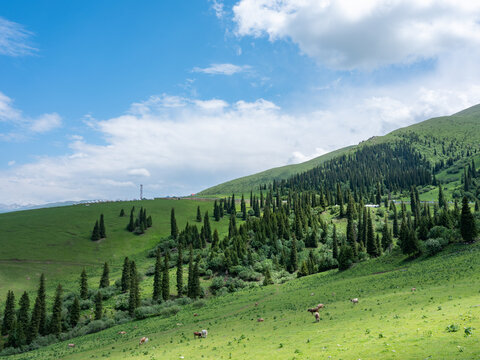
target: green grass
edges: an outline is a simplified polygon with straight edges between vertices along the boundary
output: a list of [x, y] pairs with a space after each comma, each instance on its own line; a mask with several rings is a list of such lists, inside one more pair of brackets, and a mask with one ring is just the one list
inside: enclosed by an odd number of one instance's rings
[[[39, 276], [42, 272], [46, 274], [48, 292], [52, 292], [59, 281], [68, 290], [76, 289], [78, 277], [83, 267], [87, 269], [90, 279], [91, 286], [97, 286], [103, 262], [108, 261], [113, 276], [119, 274], [125, 256], [138, 260], [140, 272], [152, 264], [144, 260], [146, 252], [155, 246], [161, 238], [170, 235], [170, 208], [175, 207], [177, 223], [180, 230], [184, 228], [186, 222], [195, 223], [197, 205], [201, 207], [202, 214], [206, 211], [213, 214], [213, 205], [211, 201], [176, 200], [161, 199], [126, 202], [115, 202], [41, 209], [0, 214], [0, 229], [2, 229], [2, 248], [0, 254], [0, 304], [4, 301], [5, 294], [10, 289], [19, 297], [24, 290], [31, 291], [37, 288]], [[135, 206], [137, 214], [141, 206], [147, 208], [147, 214], [153, 217], [153, 226], [143, 235], [137, 236], [125, 230], [131, 206]], [[95, 243], [89, 239], [94, 224], [102, 212], [105, 217], [107, 238]], [[228, 220], [224, 219], [218, 223], [211, 219], [212, 229], [217, 228], [221, 236], [228, 231]], [[118, 215], [123, 207], [128, 216], [122, 218]]]
[[[19, 359], [91, 359], [98, 358], [121, 359], [184, 359], [326, 359], [474, 359], [480, 352], [480, 296], [480, 244], [469, 245], [451, 245], [443, 252], [432, 258], [407, 260], [402, 255], [394, 254], [357, 265], [344, 273], [332, 271], [299, 279], [283, 284], [247, 290], [207, 300], [203, 308], [186, 305], [179, 314], [169, 318], [153, 318], [129, 323], [94, 334], [60, 343], [29, 353], [11, 357]], [[321, 323], [316, 323], [306, 309], [318, 303], [326, 303], [326, 308], [321, 310]], [[208, 328], [209, 338], [194, 340], [192, 332]], [[150, 342], [140, 347], [138, 342], [141, 336], [149, 336]], [[446, 327], [452, 324], [458, 325], [458, 332], [447, 332]], [[464, 327], [474, 328], [472, 336], [465, 336]], [[354, 297], [359, 297], [359, 305], [353, 305], [348, 300]], [[76, 344], [74, 349], [67, 348], [68, 341]], [[262, 323], [255, 321], [260, 317], [266, 320]], [[121, 330], [127, 331], [126, 335], [118, 335]], [[411, 287], [416, 287], [417, 291], [412, 294]], [[193, 312], [200, 314], [194, 318]]]

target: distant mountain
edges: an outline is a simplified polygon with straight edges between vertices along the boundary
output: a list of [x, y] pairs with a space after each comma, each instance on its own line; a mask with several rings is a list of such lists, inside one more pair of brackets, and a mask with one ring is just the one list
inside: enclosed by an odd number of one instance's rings
[[404, 128], [398, 129], [384, 136], [373, 137], [354, 146], [346, 147], [326, 154], [303, 163], [275, 168], [251, 175], [243, 177], [214, 186], [198, 193], [199, 196], [212, 195], [226, 195], [234, 193], [248, 193], [252, 190], [258, 191], [260, 185], [269, 183], [275, 180], [287, 179], [296, 174], [304, 172], [319, 166], [327, 161], [348, 153], [352, 153], [361, 147], [384, 143], [391, 143], [405, 140], [417, 150], [433, 165], [440, 161], [446, 162], [450, 165], [449, 159], [452, 155], [452, 148], [455, 148], [455, 157], [452, 161], [457, 162], [463, 155], [467, 155], [470, 149], [477, 149], [480, 144], [480, 105], [476, 105], [450, 116], [439, 117], [430, 119]]
[[5, 204], [0, 204], [0, 213], [4, 213], [17, 211], [30, 210], [44, 208], [67, 206], [79, 204], [100, 202], [100, 200], [82, 200], [78, 201], [69, 201], [50, 203], [38, 205], [39, 204], [26, 204], [28, 205], [12, 204], [9, 205]]

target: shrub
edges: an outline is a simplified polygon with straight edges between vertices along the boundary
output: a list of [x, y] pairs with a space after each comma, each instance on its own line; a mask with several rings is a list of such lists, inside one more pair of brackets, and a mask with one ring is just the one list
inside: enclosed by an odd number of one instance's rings
[[117, 293], [117, 289], [113, 286], [108, 286], [110, 287], [102, 288], [98, 290], [102, 296], [102, 299], [105, 300], [109, 299]]
[[153, 276], [155, 273], [155, 267], [156, 266], [152, 265], [150, 267], [149, 266], [145, 272], [145, 275], [148, 276]]
[[80, 308], [83, 310], [85, 310], [93, 308], [93, 301], [89, 300], [91, 299], [87, 299], [85, 300], [81, 300], [79, 301], [80, 305]]
[[436, 254], [441, 251], [443, 247], [440, 242], [439, 239], [428, 239], [425, 243], [425, 249], [426, 253], [428, 256], [432, 256]]
[[205, 300], [198, 300], [194, 302], [192, 306], [193, 306], [193, 308], [197, 309], [205, 306], [206, 304]]
[[127, 292], [126, 294], [122, 294], [117, 297], [115, 305], [115, 309], [118, 310], [124, 311], [128, 310], [129, 306], [128, 305], [129, 299], [129, 295]]
[[221, 277], [215, 277], [212, 281], [211, 285], [210, 286], [210, 290], [212, 293], [212, 294], [216, 295], [219, 290], [224, 287], [225, 284], [223, 278]]
[[459, 330], [459, 326], [456, 324], [452, 324], [448, 326], [447, 325], [446, 330], [448, 332], [457, 332]]
[[180, 305], [187, 305], [191, 303], [192, 303], [193, 300], [187, 297], [182, 297], [175, 300], [174, 301], [175, 304]]

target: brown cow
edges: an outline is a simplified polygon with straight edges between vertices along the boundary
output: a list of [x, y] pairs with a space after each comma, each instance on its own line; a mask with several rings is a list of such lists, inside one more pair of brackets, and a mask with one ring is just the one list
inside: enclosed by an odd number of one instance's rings
[[314, 314], [316, 322], [319, 322], [320, 321], [320, 317], [318, 312], [314, 312], [316, 313]]
[[193, 314], [194, 318], [195, 317], [199, 315], [196, 313]]
[[263, 318], [259, 318], [258, 317], [257, 322], [264, 322], [264, 319]]
[[67, 347], [74, 348], [75, 346], [75, 344], [71, 343], [67, 345], [69, 346]]
[[117, 333], [122, 335], [126, 334], [126, 331], [120, 331]]
[[140, 340], [139, 345], [142, 345], [149, 341], [148, 337], [142, 337]]
[[198, 338], [196, 337], [201, 338], [202, 336], [202, 332], [194, 332], [193, 335], [194, 333], [194, 338]]
[[353, 304], [358, 304], [359, 301], [358, 298], [354, 298], [350, 300]]

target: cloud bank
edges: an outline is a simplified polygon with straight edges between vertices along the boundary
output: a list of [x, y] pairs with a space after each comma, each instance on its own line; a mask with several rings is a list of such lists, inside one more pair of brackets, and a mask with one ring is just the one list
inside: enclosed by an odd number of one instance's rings
[[0, 16], [0, 55], [12, 56], [15, 57], [20, 56], [31, 55], [38, 50], [28, 44], [29, 39], [32, 35], [32, 33], [26, 30], [22, 25], [8, 20]]

